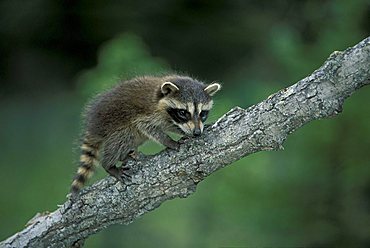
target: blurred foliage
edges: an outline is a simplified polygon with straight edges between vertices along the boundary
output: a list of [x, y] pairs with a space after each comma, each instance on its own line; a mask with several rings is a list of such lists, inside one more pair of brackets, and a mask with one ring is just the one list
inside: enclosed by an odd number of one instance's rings
[[117, 37], [102, 45], [102, 49], [98, 52], [98, 62], [97, 67], [83, 72], [78, 78], [77, 82], [80, 87], [80, 91], [88, 96], [108, 88], [117, 83], [118, 80], [128, 79], [137, 75], [146, 75], [157, 74], [160, 72], [164, 73], [169, 71], [169, 67], [164, 60], [152, 57], [149, 52], [148, 49], [141, 39], [135, 35], [126, 33]]
[[[75, 169], [80, 128], [80, 112], [88, 98], [120, 80], [143, 74], [159, 74], [171, 71], [184, 71], [208, 82], [215, 80], [221, 81], [224, 87], [216, 97], [211, 122], [236, 105], [247, 107], [304, 77], [320, 66], [330, 53], [354, 45], [370, 33], [370, 4], [369, 0], [299, 1], [288, 0], [274, 1], [180, 1], [160, 0], [153, 2], [143, 1], [69, 1], [61, 2], [41, 0], [23, 1], [6, 0], [0, 3], [0, 84], [0, 183], [0, 240], [21, 229], [28, 220], [38, 212], [53, 210], [64, 201]], [[284, 145], [284, 151], [253, 154], [213, 174], [198, 186], [196, 193], [188, 198], [169, 201], [128, 226], [115, 225], [89, 238], [85, 247], [231, 247], [370, 247], [370, 241], [370, 138], [370, 113], [368, 109], [369, 89], [363, 88], [347, 100], [342, 114], [335, 118], [310, 123], [289, 136]], [[147, 153], [154, 153], [162, 148], [151, 144], [142, 149]], [[107, 175], [100, 168], [92, 182]]]

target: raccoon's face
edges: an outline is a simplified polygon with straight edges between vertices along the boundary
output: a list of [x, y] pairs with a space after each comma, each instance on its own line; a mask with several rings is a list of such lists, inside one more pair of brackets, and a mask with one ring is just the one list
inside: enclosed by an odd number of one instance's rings
[[161, 91], [163, 95], [161, 102], [169, 116], [169, 118], [173, 125], [183, 133], [188, 136], [200, 136], [203, 132], [205, 122], [212, 107], [213, 103], [211, 96], [215, 94], [221, 87], [219, 83], [213, 83], [209, 85], [205, 85], [202, 83], [187, 77], [180, 77], [178, 78], [174, 78], [169, 82], [164, 82], [161, 87]]

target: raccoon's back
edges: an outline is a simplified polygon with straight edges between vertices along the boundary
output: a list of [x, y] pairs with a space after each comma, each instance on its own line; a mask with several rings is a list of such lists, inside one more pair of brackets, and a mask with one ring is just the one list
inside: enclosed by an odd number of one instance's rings
[[160, 85], [160, 81], [156, 78], [137, 78], [129, 81], [125, 81], [120, 83], [111, 89], [96, 96], [87, 106], [85, 112], [85, 130], [91, 135], [103, 138], [115, 131], [123, 127], [131, 125], [137, 116], [149, 115], [153, 112], [158, 101], [158, 93]]

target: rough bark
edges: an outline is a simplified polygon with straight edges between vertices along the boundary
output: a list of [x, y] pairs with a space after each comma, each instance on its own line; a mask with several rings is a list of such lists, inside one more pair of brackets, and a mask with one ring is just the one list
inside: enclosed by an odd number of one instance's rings
[[282, 145], [288, 134], [312, 120], [334, 116], [341, 112], [344, 100], [359, 88], [370, 83], [370, 37], [353, 47], [341, 52], [334, 52], [320, 68], [299, 82], [272, 95], [265, 100], [245, 110], [237, 107], [228, 112], [215, 123], [207, 128], [202, 138], [186, 140], [178, 152], [166, 150], [154, 156], [140, 156], [139, 161], [130, 161], [134, 174], [131, 181], [124, 184], [118, 182], [110, 176], [83, 190], [79, 198], [73, 204], [69, 199], [54, 212], [34, 217], [25, 229], [0, 243], [0, 247], [69, 247], [82, 243], [89, 236], [115, 223], [129, 224], [142, 215], [160, 206], [161, 202], [178, 197], [186, 197], [195, 192], [198, 183], [217, 170], [247, 155], [260, 151], [281, 149]]

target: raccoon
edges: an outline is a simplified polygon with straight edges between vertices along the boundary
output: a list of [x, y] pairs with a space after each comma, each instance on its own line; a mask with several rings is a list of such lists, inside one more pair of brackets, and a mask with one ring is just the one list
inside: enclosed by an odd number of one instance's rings
[[[204, 124], [213, 105], [212, 97], [222, 86], [218, 83], [206, 84], [190, 77], [177, 75], [168, 75], [161, 77], [144, 76], [121, 82], [111, 89], [98, 95], [87, 106], [85, 112], [85, 128], [81, 147], [80, 164], [71, 188], [72, 195], [76, 195], [93, 172], [96, 164], [100, 163], [105, 170], [112, 176], [121, 181], [127, 176], [125, 162], [134, 155], [139, 145], [150, 139], [171, 149], [178, 150], [180, 144], [168, 136], [166, 132], [173, 132], [192, 137], [200, 136], [204, 128]], [[122, 166], [117, 167], [117, 162], [122, 162]]]

